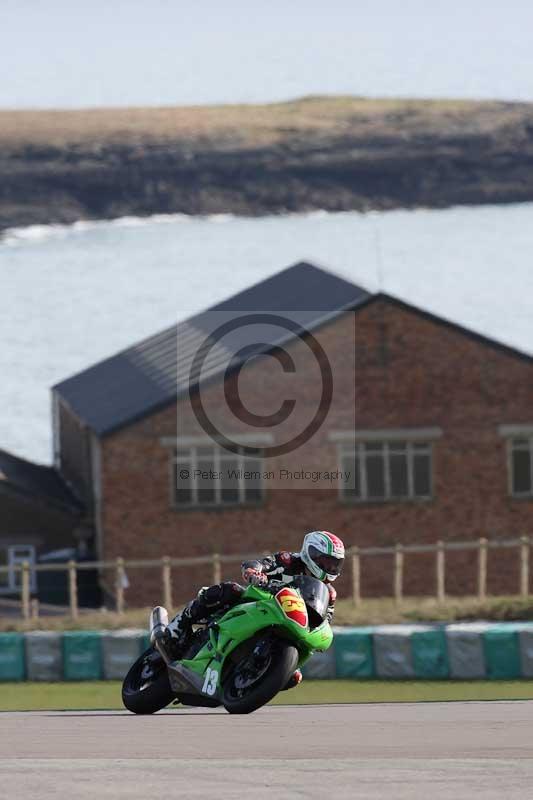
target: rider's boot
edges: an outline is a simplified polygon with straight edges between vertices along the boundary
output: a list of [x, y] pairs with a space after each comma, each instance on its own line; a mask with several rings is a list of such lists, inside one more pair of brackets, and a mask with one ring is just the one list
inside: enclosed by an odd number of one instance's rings
[[179, 658], [186, 650], [191, 639], [192, 631], [191, 606], [196, 601], [192, 601], [169, 623], [166, 630], [169, 637], [166, 647], [175, 658]]
[[239, 601], [244, 590], [240, 585], [233, 582], [225, 582], [209, 587], [202, 587], [198, 593], [197, 597], [188, 604], [168, 625], [166, 629], [169, 637], [168, 642], [165, 646], [176, 659], [182, 657], [191, 641], [192, 625], [206, 620], [210, 615], [226, 606], [233, 606]]
[[302, 673], [300, 669], [297, 669], [290, 678], [283, 690], [287, 690], [295, 687], [301, 683], [303, 679]]

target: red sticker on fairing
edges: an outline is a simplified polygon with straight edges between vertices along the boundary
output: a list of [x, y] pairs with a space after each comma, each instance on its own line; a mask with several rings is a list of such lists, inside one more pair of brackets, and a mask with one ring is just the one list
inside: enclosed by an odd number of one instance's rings
[[276, 595], [276, 599], [287, 617], [298, 624], [303, 627], [307, 627], [308, 623], [308, 615], [305, 603], [301, 597], [293, 590], [289, 588], [283, 588]]

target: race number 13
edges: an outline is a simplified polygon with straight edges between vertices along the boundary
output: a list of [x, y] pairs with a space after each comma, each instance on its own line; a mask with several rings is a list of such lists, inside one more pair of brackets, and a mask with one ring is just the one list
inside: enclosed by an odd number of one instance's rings
[[216, 691], [219, 677], [218, 671], [210, 668], [208, 668], [205, 673], [205, 677], [202, 692], [210, 696], [214, 695]]

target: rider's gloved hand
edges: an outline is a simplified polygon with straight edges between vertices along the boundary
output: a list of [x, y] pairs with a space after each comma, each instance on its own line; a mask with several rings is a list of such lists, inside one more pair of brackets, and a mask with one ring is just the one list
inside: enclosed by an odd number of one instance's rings
[[268, 577], [259, 569], [252, 567], [245, 567], [243, 570], [243, 579], [249, 584], [259, 586], [266, 584], [268, 581]]

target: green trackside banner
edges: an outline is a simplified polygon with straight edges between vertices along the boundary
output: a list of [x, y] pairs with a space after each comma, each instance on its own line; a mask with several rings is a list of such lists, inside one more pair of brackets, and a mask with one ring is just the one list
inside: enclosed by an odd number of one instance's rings
[[100, 631], [76, 631], [63, 633], [63, 679], [76, 681], [89, 680], [100, 680], [103, 676], [102, 661], [102, 637]]
[[23, 635], [18, 633], [0, 633], [0, 681], [17, 681], [24, 680], [26, 675], [25, 664], [25, 645]]
[[344, 679], [353, 678], [370, 678], [374, 676], [375, 670], [372, 636], [373, 628], [335, 628], [334, 633], [334, 643], [335, 677]]
[[[324, 653], [316, 653], [304, 667], [304, 678], [309, 679], [419, 679], [423, 680], [472, 679], [508, 680], [533, 677], [533, 622], [515, 623], [500, 623], [475, 622], [444, 625], [388, 625], [368, 627], [335, 627], [333, 647]], [[145, 630], [132, 629], [116, 631], [96, 631], [0, 633], [0, 681], [49, 680], [85, 681], [106, 679], [121, 680], [132, 663], [149, 645], [148, 636]]]

